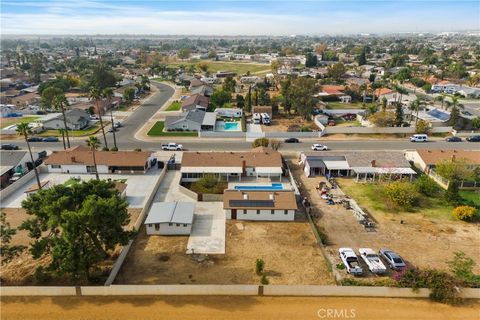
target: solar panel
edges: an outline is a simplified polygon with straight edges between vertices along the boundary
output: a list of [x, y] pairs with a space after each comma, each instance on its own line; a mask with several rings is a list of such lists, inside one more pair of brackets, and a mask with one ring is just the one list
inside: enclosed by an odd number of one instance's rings
[[230, 200], [229, 203], [230, 207], [274, 207], [274, 201], [270, 200]]

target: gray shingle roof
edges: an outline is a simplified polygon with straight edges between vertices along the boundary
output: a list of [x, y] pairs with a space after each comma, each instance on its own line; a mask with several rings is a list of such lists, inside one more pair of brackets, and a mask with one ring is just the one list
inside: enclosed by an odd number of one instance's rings
[[193, 220], [194, 211], [195, 205], [193, 202], [156, 202], [152, 204], [152, 205], [144, 224], [167, 223], [171, 223], [192, 224]]
[[0, 151], [0, 166], [13, 166], [11, 167], [18, 165], [21, 160], [23, 159], [27, 152], [25, 151]]

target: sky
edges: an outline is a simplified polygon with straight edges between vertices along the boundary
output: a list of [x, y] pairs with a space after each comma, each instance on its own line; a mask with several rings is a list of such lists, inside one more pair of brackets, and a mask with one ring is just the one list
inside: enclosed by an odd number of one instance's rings
[[302, 35], [374, 33], [378, 34], [404, 32], [442, 32], [472, 30], [480, 31], [480, 1], [452, 0], [421, 1], [407, 0], [378, 0], [370, 1], [352, 0], [348, 1], [336, 0], [285, 1], [281, 0], [249, 1], [200, 1], [141, 0], [137, 1], [118, 0], [1, 0], [1, 34], [142, 34], [175, 35]]

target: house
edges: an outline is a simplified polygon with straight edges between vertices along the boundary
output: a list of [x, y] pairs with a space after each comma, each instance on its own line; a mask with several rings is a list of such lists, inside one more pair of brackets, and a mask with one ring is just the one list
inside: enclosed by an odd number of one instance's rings
[[258, 113], [259, 114], [265, 113], [269, 115], [269, 116], [271, 120], [273, 115], [272, 106], [252, 106], [252, 114]]
[[214, 130], [217, 116], [217, 112], [207, 112], [203, 110], [199, 109], [195, 109], [186, 112], [179, 116], [166, 116], [164, 124], [166, 130], [169, 131], [212, 131]]
[[274, 179], [281, 181], [283, 172], [283, 168], [282, 157], [280, 153], [264, 147], [258, 147], [246, 152], [183, 152], [181, 168], [182, 178], [182, 182], [193, 182], [198, 180], [206, 174], [212, 174], [216, 176], [220, 179], [241, 181], [243, 177], [265, 178]]
[[193, 222], [195, 204], [192, 202], [154, 202], [151, 207], [144, 223], [146, 226], [146, 231], [147, 235], [190, 235]]
[[28, 93], [16, 96], [11, 99], [11, 103], [17, 106], [22, 107], [39, 103], [41, 99], [40, 95], [38, 93], [32, 92], [33, 93]]
[[[90, 121], [90, 117], [88, 113], [82, 110], [76, 108], [69, 110], [65, 111], [65, 115], [66, 119], [67, 127], [70, 130], [81, 130], [89, 126]], [[46, 129], [59, 129], [64, 128], [63, 115], [58, 115], [57, 117], [47, 120], [43, 122], [43, 127]]]
[[191, 88], [191, 94], [194, 95], [198, 94], [206, 97], [210, 97], [213, 93], [213, 91], [214, 91], [212, 87], [207, 85], [202, 85], [200, 86], [199, 86]]
[[1, 105], [0, 106], [0, 113], [1, 117], [8, 117], [16, 111], [16, 107], [13, 105], [7, 105], [3, 104]]
[[416, 173], [412, 168], [402, 152], [391, 151], [344, 151], [342, 152], [330, 151], [320, 153], [308, 152], [300, 154], [300, 163], [304, 165], [304, 173], [307, 177], [320, 175], [339, 176], [356, 176], [356, 182], [368, 181], [372, 181], [381, 176], [387, 175], [394, 176], [408, 176], [411, 180]]
[[199, 109], [205, 111], [206, 111], [209, 105], [209, 103], [210, 99], [200, 94], [194, 94], [185, 99], [182, 103], [182, 104], [181, 108], [183, 112], [191, 111], [192, 110]]
[[[28, 165], [29, 163], [32, 169], [31, 160], [28, 152], [24, 151], [5, 151], [1, 150], [0, 153], [0, 177], [1, 189], [7, 186], [12, 175], [16, 172], [24, 173], [24, 172], [28, 171]], [[36, 157], [38, 160], [38, 153]], [[34, 155], [34, 161], [35, 159], [35, 153]]]
[[196, 78], [193, 78], [190, 82], [189, 89], [191, 90], [197, 87], [199, 87], [205, 85], [206, 85], [206, 83]]
[[319, 93], [318, 92], [318, 96], [341, 96], [345, 95], [343, 91], [345, 90], [345, 87], [341, 85], [324, 85], [320, 88], [323, 90]]
[[215, 109], [215, 113], [216, 112], [218, 116], [225, 117], [233, 117], [235, 118], [242, 117], [243, 113], [243, 110], [239, 108], [219, 108]]
[[[114, 173], [123, 174], [131, 174], [145, 173], [150, 167], [151, 160], [154, 158], [151, 152], [139, 151], [96, 151], [95, 155], [98, 173], [103, 174], [110, 174]], [[51, 155], [44, 161], [50, 173], [66, 173], [91, 174], [95, 172], [92, 151], [87, 147], [82, 145], [61, 151], [53, 151]]]
[[294, 192], [290, 190], [261, 191], [253, 190], [248, 191], [238, 190], [225, 190], [223, 197], [223, 208], [227, 219], [240, 220], [280, 221], [293, 221], [295, 218], [295, 213], [298, 208]]

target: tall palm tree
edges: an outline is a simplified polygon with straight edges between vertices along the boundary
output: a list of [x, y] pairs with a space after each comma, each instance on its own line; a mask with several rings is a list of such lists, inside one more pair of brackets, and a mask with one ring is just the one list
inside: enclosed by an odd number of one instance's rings
[[446, 100], [446, 94], [444, 93], [442, 93], [434, 99], [437, 101], [440, 101], [441, 102], [441, 106], [442, 110], [444, 108], [444, 104]]
[[62, 139], [64, 150], [66, 149], [65, 133], [66, 130], [64, 128], [60, 128], [59, 130], [58, 128], [59, 133], [62, 135]]
[[92, 87], [89, 92], [89, 98], [95, 101], [96, 108], [100, 123], [102, 133], [104, 140], [105, 146], [108, 150], [108, 145], [105, 133], [102, 116], [103, 110], [100, 110], [100, 105], [102, 101], [102, 93], [98, 88], [94, 87]]
[[113, 89], [111, 88], [105, 88], [102, 92], [102, 96], [106, 99], [107, 107], [110, 111], [111, 124], [112, 128], [113, 140], [115, 149], [119, 150], [118, 149], [116, 141], [116, 137], [115, 126], [113, 118], [112, 110], [111, 105], [111, 100], [113, 96]]
[[455, 126], [458, 120], [459, 114], [459, 109], [463, 109], [464, 107], [464, 105], [459, 103], [459, 98], [455, 96], [451, 96], [451, 107], [452, 109], [450, 115], [450, 121], [452, 126]]
[[63, 118], [64, 127], [67, 141], [67, 145], [69, 149], [70, 147], [70, 143], [66, 118], [65, 111], [65, 107], [68, 106], [68, 101], [65, 96], [64, 93], [60, 93], [54, 97], [52, 103], [53, 107], [57, 110], [61, 110]]
[[41, 185], [39, 177], [39, 174], [34, 160], [33, 157], [30, 145], [28, 140], [28, 136], [31, 132], [31, 130], [29, 126], [29, 123], [18, 123], [17, 126], [16, 130], [18, 134], [23, 135], [26, 142], [30, 157], [34, 170], [38, 187], [39, 191], [41, 189]]
[[96, 158], [96, 153], [95, 155], [96, 150], [100, 147], [101, 143], [100, 142], [96, 136], [90, 136], [86, 141], [88, 147], [90, 147], [90, 149], [92, 152], [92, 157], [95, 170], [95, 175], [97, 180], [99, 180], [99, 176], [97, 167]]

